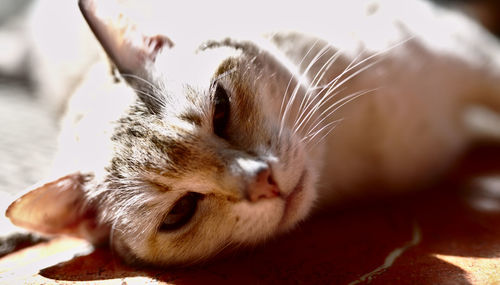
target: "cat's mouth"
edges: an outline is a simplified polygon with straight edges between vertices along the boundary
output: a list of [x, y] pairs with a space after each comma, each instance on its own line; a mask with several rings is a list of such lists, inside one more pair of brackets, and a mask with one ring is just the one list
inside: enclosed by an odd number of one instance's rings
[[300, 192], [302, 191], [304, 185], [304, 181], [307, 171], [304, 169], [295, 187], [292, 191], [293, 192], [289, 193], [286, 197], [286, 200], [287, 204], [288, 204], [290, 200]]
[[304, 186], [305, 179], [308, 171], [304, 169], [296, 185], [292, 191], [282, 199], [286, 200], [285, 201], [285, 205], [282, 217], [280, 223], [280, 228], [285, 229], [290, 225], [291, 219], [293, 219], [293, 213], [296, 211], [300, 204], [300, 200], [298, 198], [303, 190]]

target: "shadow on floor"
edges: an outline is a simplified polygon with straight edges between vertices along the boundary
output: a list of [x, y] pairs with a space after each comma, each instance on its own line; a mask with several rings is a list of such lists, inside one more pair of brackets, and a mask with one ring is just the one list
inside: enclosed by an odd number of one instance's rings
[[131, 278], [144, 277], [153, 282], [166, 282], [178, 284], [380, 284], [473, 284], [477, 274], [487, 274], [486, 280], [500, 280], [500, 272], [481, 272], [480, 263], [476, 264], [478, 272], [471, 272], [468, 268], [445, 261], [440, 256], [463, 257], [473, 265], [476, 259], [493, 260], [500, 267], [500, 214], [496, 212], [481, 212], [471, 209], [457, 190], [469, 176], [483, 173], [492, 174], [494, 169], [484, 167], [500, 158], [500, 151], [489, 149], [485, 151], [472, 152], [473, 156], [465, 158], [445, 182], [427, 191], [390, 199], [368, 201], [358, 205], [316, 215], [289, 234], [279, 237], [260, 247], [245, 250], [237, 254], [231, 254], [213, 262], [189, 268], [173, 268], [161, 269], [132, 267], [125, 264], [107, 248], [99, 248], [90, 253], [41, 270], [40, 275], [51, 280], [107, 282], [112, 279], [127, 281]]

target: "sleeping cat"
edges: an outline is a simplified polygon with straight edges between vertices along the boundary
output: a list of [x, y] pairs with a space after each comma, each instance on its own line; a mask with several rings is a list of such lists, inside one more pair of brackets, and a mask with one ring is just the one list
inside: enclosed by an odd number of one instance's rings
[[[12, 203], [6, 213], [13, 223], [45, 234], [67, 234], [83, 237], [95, 243], [106, 242], [127, 261], [163, 265], [195, 263], [213, 256], [226, 248], [256, 244], [291, 229], [308, 215], [316, 204], [326, 205], [348, 196], [370, 194], [373, 185], [380, 185], [389, 192], [418, 188], [443, 173], [469, 144], [484, 138], [473, 115], [485, 108], [500, 112], [500, 46], [494, 38], [463, 16], [417, 1], [360, 1], [356, 9], [317, 11], [318, 24], [291, 16], [288, 22], [275, 26], [292, 27], [295, 31], [279, 31], [260, 38], [241, 32], [235, 37], [211, 38], [203, 32], [204, 42], [195, 34], [178, 38], [145, 33], [112, 3], [98, 0], [80, 0], [79, 5], [84, 17], [112, 63], [111, 69], [103, 61], [94, 66], [72, 98], [64, 121], [54, 179], [38, 186]], [[355, 19], [338, 18], [345, 10]]]

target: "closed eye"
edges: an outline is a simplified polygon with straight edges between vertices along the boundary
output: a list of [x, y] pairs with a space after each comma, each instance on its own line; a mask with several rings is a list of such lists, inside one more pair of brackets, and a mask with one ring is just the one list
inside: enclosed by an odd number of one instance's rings
[[194, 215], [197, 209], [198, 201], [204, 196], [198, 193], [190, 192], [178, 200], [164, 219], [162, 224], [161, 224], [158, 231], [166, 232], [176, 230], [182, 227], [188, 223]]
[[226, 90], [221, 84], [217, 83], [215, 89], [213, 96], [214, 113], [213, 114], [213, 125], [214, 133], [221, 138], [225, 138], [226, 132], [226, 128], [229, 121], [230, 113], [230, 104], [229, 97]]

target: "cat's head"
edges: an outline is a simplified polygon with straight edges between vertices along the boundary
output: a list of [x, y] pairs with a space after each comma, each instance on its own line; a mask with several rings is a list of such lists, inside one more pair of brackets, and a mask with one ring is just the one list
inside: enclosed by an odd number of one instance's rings
[[97, 38], [117, 68], [121, 77], [137, 94], [137, 99], [116, 122], [111, 137], [111, 153], [102, 175], [89, 172], [73, 173], [38, 187], [13, 203], [6, 214], [16, 224], [47, 233], [66, 233], [85, 237], [94, 241], [109, 240], [116, 251], [127, 259], [163, 265], [195, 262], [214, 255], [228, 247], [258, 243], [291, 228], [307, 215], [315, 198], [315, 174], [300, 135], [290, 126], [297, 118], [291, 115], [299, 105], [286, 105], [291, 95], [303, 96], [304, 92], [282, 58], [262, 46], [246, 41], [227, 40], [206, 42], [197, 49], [179, 45], [165, 36], [144, 36], [122, 16], [109, 15], [92, 1], [81, 0], [80, 5], [86, 19]]

